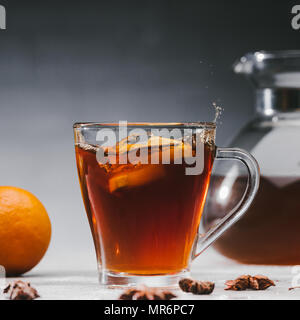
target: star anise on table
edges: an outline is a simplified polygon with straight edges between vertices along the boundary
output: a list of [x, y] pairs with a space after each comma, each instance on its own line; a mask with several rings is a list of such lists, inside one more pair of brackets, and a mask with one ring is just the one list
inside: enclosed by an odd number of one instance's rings
[[207, 281], [197, 281], [192, 279], [186, 278], [185, 279], [181, 279], [179, 282], [179, 286], [183, 292], [190, 292], [194, 294], [210, 294], [214, 289], [215, 285], [213, 282]]
[[274, 281], [263, 275], [257, 275], [253, 276], [249, 275], [242, 275], [234, 280], [230, 280], [226, 281], [225, 285], [228, 286], [224, 289], [227, 290], [232, 290], [237, 291], [249, 289], [256, 290], [264, 290], [271, 286], [275, 286], [275, 285]]
[[8, 299], [13, 300], [32, 300], [37, 298], [40, 297], [36, 289], [32, 287], [31, 286], [29, 282], [24, 282], [20, 280], [16, 280], [18, 281], [14, 281], [7, 286], [3, 291], [3, 293], [7, 295]]
[[156, 288], [152, 288], [148, 287], [145, 285], [140, 285], [140, 286], [126, 290], [119, 298], [121, 300], [170, 300], [177, 297], [172, 292], [167, 290]]

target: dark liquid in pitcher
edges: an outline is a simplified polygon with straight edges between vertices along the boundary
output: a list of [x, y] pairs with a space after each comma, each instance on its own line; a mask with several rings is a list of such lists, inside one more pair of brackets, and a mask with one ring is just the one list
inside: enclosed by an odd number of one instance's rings
[[[258, 193], [250, 208], [243, 217], [215, 242], [215, 247], [219, 252], [228, 257], [243, 263], [289, 265], [300, 264], [300, 178], [296, 181], [290, 180], [290, 183], [286, 184], [289, 178], [279, 177], [266, 178], [262, 176]], [[238, 179], [233, 186], [232, 192], [225, 206], [218, 205], [216, 201], [209, 200], [208, 214], [211, 218], [216, 217], [227, 208], [233, 207], [236, 203], [235, 199], [239, 199], [245, 189], [245, 179]], [[213, 199], [224, 177], [211, 177], [211, 186], [216, 188], [209, 194]]]

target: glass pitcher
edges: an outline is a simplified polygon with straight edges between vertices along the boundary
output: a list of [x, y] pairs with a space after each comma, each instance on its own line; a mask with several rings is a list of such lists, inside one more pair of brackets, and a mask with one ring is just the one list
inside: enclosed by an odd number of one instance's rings
[[[300, 264], [300, 51], [287, 51], [269, 52], [262, 51], [247, 54], [234, 64], [235, 73], [245, 75], [255, 88], [255, 118], [248, 123], [229, 146], [238, 146], [252, 153], [260, 165], [261, 173], [261, 180], [258, 194], [245, 216], [224, 234], [215, 244], [215, 248], [224, 255], [243, 263], [285, 265]], [[224, 170], [217, 167], [212, 177], [205, 213], [204, 227], [208, 228], [220, 218], [223, 213], [234, 207], [239, 196], [243, 191], [246, 178], [237, 166], [231, 166]]]

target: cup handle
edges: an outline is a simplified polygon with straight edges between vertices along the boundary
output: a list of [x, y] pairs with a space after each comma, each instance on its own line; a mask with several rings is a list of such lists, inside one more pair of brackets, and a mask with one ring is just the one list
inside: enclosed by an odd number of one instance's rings
[[259, 186], [260, 172], [258, 164], [255, 158], [250, 154], [244, 150], [236, 148], [216, 148], [216, 154], [215, 159], [222, 160], [228, 160], [232, 159], [241, 161], [246, 167], [248, 172], [248, 182], [247, 187], [240, 201], [236, 207], [232, 210], [214, 226], [210, 229], [204, 234], [198, 234], [198, 238], [195, 244], [196, 246], [192, 256], [193, 259], [200, 255], [203, 251], [209, 247], [217, 238], [242, 217], [248, 209], [256, 195]]

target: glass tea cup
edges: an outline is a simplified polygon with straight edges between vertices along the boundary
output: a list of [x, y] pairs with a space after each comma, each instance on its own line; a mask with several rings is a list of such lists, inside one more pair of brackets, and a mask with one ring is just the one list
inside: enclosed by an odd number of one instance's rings
[[[183, 123], [129, 123], [125, 122], [115, 123], [75, 123], [74, 127], [76, 158], [81, 190], [94, 242], [97, 258], [100, 283], [110, 287], [128, 287], [143, 283], [150, 286], [169, 287], [176, 286], [181, 278], [188, 276], [191, 262], [245, 213], [255, 196], [259, 183], [259, 168], [255, 159], [244, 150], [233, 148], [220, 148], [215, 146], [215, 123], [207, 122]], [[246, 190], [238, 206], [219, 221], [205, 234], [200, 237], [198, 229], [209, 186], [210, 177], [214, 161], [223, 159], [239, 161], [245, 165], [248, 173], [248, 182]]]

